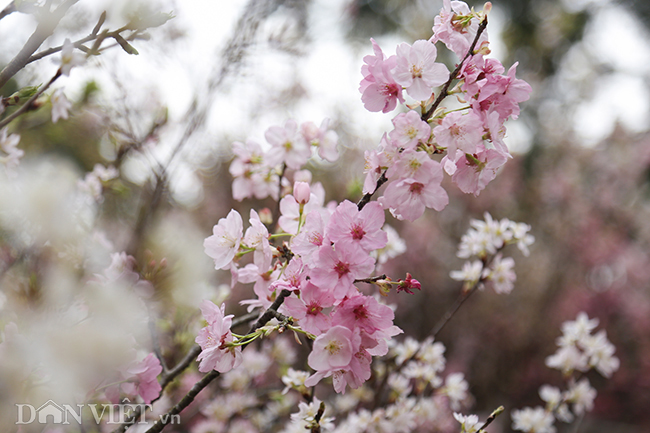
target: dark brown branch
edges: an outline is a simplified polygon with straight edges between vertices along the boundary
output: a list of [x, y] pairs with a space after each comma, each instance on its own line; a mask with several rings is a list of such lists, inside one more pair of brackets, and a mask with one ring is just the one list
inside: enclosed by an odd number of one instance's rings
[[388, 181], [388, 180], [385, 176], [387, 170], [385, 170], [377, 181], [375, 190], [371, 193], [366, 193], [357, 204], [358, 210], [362, 210], [365, 205], [369, 203], [372, 197], [382, 185]]
[[276, 317], [276, 313], [279, 308], [283, 303], [286, 297], [290, 296], [291, 292], [287, 289], [283, 289], [272, 304], [259, 319], [258, 319], [249, 332], [250, 333], [263, 326], [270, 320]]
[[195, 397], [216, 378], [221, 374], [218, 371], [214, 370], [205, 375], [200, 381], [196, 383], [186, 395], [163, 416], [161, 416], [157, 422], [149, 429], [145, 433], [160, 433], [164, 428], [173, 418], [173, 416], [178, 414], [193, 402]]

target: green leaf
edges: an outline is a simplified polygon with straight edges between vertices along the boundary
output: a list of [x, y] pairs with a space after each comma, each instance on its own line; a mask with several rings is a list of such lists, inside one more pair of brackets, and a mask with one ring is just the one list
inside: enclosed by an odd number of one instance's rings
[[122, 36], [118, 34], [113, 36], [114, 38], [117, 42], [123, 49], [123, 50], [129, 54], [133, 55], [137, 55], [139, 54], [137, 50], [125, 40]]

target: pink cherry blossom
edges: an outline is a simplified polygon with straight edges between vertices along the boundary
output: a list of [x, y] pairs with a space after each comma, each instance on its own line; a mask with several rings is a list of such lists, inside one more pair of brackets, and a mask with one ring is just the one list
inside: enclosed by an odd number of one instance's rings
[[[468, 19], [472, 12], [466, 2], [458, 1], [443, 0], [443, 8], [438, 16], [434, 17], [433, 36], [430, 41], [435, 42], [441, 41], [461, 59], [466, 55], [472, 42], [474, 39], [478, 30], [479, 23], [477, 18]], [[477, 43], [477, 48], [488, 41], [487, 31], [484, 31], [479, 39]]]
[[320, 210], [322, 206], [322, 200], [312, 192], [309, 201], [304, 205], [299, 204], [293, 195], [286, 195], [280, 202], [280, 209], [281, 215], [278, 221], [279, 225], [286, 233], [297, 234], [300, 223], [300, 219], [305, 215], [315, 210]]
[[374, 269], [374, 259], [371, 257], [360, 248], [352, 244], [345, 244], [335, 250], [335, 249], [328, 245], [323, 245], [318, 252], [318, 257], [310, 274], [312, 283], [324, 289], [328, 290], [333, 289], [333, 294], [336, 299], [343, 299], [346, 295], [352, 285], [354, 279], [363, 278], [367, 278]]
[[387, 234], [381, 230], [385, 220], [384, 212], [381, 206], [376, 202], [370, 202], [359, 212], [357, 205], [345, 199], [336, 209], [330, 218], [327, 228], [327, 232], [330, 240], [335, 243], [336, 248], [343, 248], [345, 244], [352, 244], [357, 246], [368, 252], [385, 247], [387, 243]]
[[372, 335], [375, 331], [386, 329], [393, 325], [394, 314], [390, 307], [379, 303], [375, 298], [360, 294], [351, 298], [344, 299], [336, 308], [332, 315], [332, 321], [338, 325], [346, 326], [350, 329], [359, 328]]
[[401, 153], [400, 153], [398, 158], [388, 170], [386, 173], [386, 177], [392, 180], [393, 179], [414, 178], [420, 173], [431, 173], [436, 171], [439, 167], [438, 163], [432, 160], [427, 153], [422, 151], [407, 150]]
[[226, 218], [221, 218], [218, 223], [213, 228], [213, 235], [205, 239], [204, 244], [205, 253], [214, 260], [215, 265], [215, 269], [228, 269], [234, 257], [240, 246], [243, 233], [243, 222], [240, 214], [236, 210], [231, 210]]
[[400, 44], [397, 48], [397, 53], [396, 68], [394, 74], [396, 82], [405, 87], [409, 95], [416, 100], [428, 100], [433, 93], [432, 88], [439, 86], [446, 82], [449, 77], [449, 72], [446, 66], [440, 63], [436, 63], [437, 50], [434, 44], [425, 40], [419, 40], [414, 42], [413, 47], [406, 43]]
[[343, 326], [333, 326], [324, 334], [317, 337], [313, 344], [313, 348], [308, 358], [308, 363], [310, 367], [317, 371], [337, 369], [347, 366], [350, 362], [360, 343], [360, 338], [356, 336], [356, 344], [353, 344], [353, 332], [349, 329]]
[[200, 346], [202, 350], [197, 359], [200, 363], [199, 367], [199, 371], [204, 373], [214, 370], [224, 373], [238, 366], [242, 361], [241, 348], [228, 347], [224, 344], [233, 341], [233, 337], [230, 329], [232, 322], [233, 315], [225, 316], [225, 303], [218, 307], [213, 303], [207, 300], [203, 300], [200, 306], [202, 313], [209, 325], [200, 330], [195, 342]]
[[297, 124], [294, 120], [290, 119], [285, 123], [284, 127], [276, 126], [270, 127], [265, 133], [265, 137], [269, 144], [273, 147], [265, 156], [270, 165], [276, 165], [284, 162], [288, 168], [296, 170], [300, 169], [307, 161], [311, 155], [311, 149], [299, 132]]
[[421, 286], [420, 282], [412, 277], [410, 273], [406, 273], [406, 278], [403, 281], [402, 279], [398, 280], [397, 292], [404, 291], [409, 294], [414, 294], [413, 289], [421, 290]]
[[261, 268], [268, 268], [271, 262], [272, 250], [269, 243], [269, 235], [268, 230], [265, 225], [261, 222], [259, 216], [255, 210], [251, 208], [249, 221], [251, 225], [246, 231], [242, 242], [249, 248], [254, 249], [254, 263]]
[[312, 146], [317, 147], [319, 156], [324, 159], [330, 162], [334, 162], [338, 159], [339, 155], [337, 148], [338, 140], [338, 136], [335, 131], [328, 129], [329, 123], [329, 119], [324, 119], [319, 128], [312, 122], [306, 122], [301, 125], [301, 132], [305, 141]]
[[294, 197], [299, 204], [306, 204], [310, 199], [310, 188], [308, 182], [302, 182], [298, 181], [294, 183], [293, 192]]
[[509, 69], [507, 76], [494, 74], [489, 75], [485, 78], [486, 82], [481, 86], [479, 95], [476, 101], [471, 104], [483, 111], [487, 111], [491, 106], [498, 112], [502, 121], [509, 117], [516, 119], [519, 114], [519, 103], [528, 100], [532, 91], [531, 86], [523, 80], [515, 78], [517, 62]]
[[477, 153], [473, 155], [462, 154], [456, 162], [456, 170], [451, 178], [463, 192], [474, 194], [476, 197], [496, 175], [497, 169], [507, 162], [507, 157], [497, 150], [493, 149], [486, 149], [483, 145], [479, 145]]
[[129, 394], [139, 394], [145, 403], [149, 404], [154, 399], [158, 397], [162, 388], [157, 379], [158, 375], [162, 373], [163, 368], [154, 353], [149, 353], [144, 359], [135, 365], [127, 369], [127, 373], [135, 377], [128, 382], [123, 384], [122, 388]]
[[[258, 299], [255, 304], [267, 309], [272, 303], [271, 292], [268, 287], [279, 277], [279, 270], [268, 269], [270, 267], [260, 268], [252, 262], [243, 268], [239, 269], [238, 274], [238, 281], [242, 283], [255, 283], [253, 289]], [[245, 305], [251, 305], [251, 302], [246, 302]]]
[[389, 134], [390, 140], [402, 149], [414, 149], [418, 143], [427, 143], [431, 134], [431, 129], [428, 123], [422, 120], [415, 111], [411, 110], [406, 113], [399, 113], [392, 121], [394, 128]]
[[291, 248], [293, 252], [300, 255], [306, 264], [311, 264], [313, 260], [312, 257], [325, 242], [324, 227], [323, 220], [320, 213], [317, 211], [311, 211], [306, 216], [305, 223], [300, 233], [291, 240]]
[[453, 112], [444, 117], [441, 123], [433, 129], [433, 133], [439, 146], [447, 148], [447, 152], [452, 155], [455, 154], [457, 149], [470, 154], [476, 152], [477, 146], [483, 142], [482, 137], [483, 133], [482, 122], [481, 118], [471, 110], [466, 115], [459, 112]]
[[360, 84], [359, 90], [362, 94], [362, 100], [366, 109], [373, 112], [381, 111], [385, 113], [392, 111], [396, 107], [398, 99], [403, 104], [402, 87], [393, 79], [392, 71], [396, 63], [396, 56], [386, 58], [381, 49], [372, 38], [371, 40], [375, 54], [376, 55], [363, 57], [366, 64], [362, 66], [362, 73], [364, 77]]
[[285, 268], [281, 278], [270, 285], [269, 290], [273, 291], [277, 289], [281, 290], [286, 289], [292, 291], [301, 289], [306, 282], [307, 272], [300, 257], [294, 257]]
[[281, 311], [297, 320], [301, 328], [306, 331], [316, 335], [319, 335], [331, 328], [331, 324], [330, 317], [323, 312], [323, 310], [332, 306], [334, 302], [334, 298], [330, 291], [324, 290], [308, 282], [303, 288], [300, 293], [300, 299], [293, 296], [286, 298]]
[[443, 209], [448, 203], [449, 199], [447, 193], [440, 185], [442, 178], [442, 169], [439, 163], [433, 161], [436, 167], [433, 172], [419, 172], [415, 177], [402, 179], [389, 184], [383, 195], [378, 201], [385, 209], [389, 209], [396, 218], [412, 221], [418, 218], [423, 214], [426, 207], [432, 208], [439, 211]]

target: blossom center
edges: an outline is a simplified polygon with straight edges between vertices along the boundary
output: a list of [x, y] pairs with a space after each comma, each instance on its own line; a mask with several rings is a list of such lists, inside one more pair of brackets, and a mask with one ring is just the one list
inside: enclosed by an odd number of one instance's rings
[[368, 319], [368, 314], [367, 309], [362, 305], [358, 305], [360, 306], [356, 306], [353, 310], [353, 314], [355, 315], [356, 320]]
[[352, 237], [355, 240], [359, 240], [363, 239], [363, 238], [366, 233], [363, 229], [363, 227], [359, 224], [354, 224], [351, 231]]
[[339, 277], [340, 278], [350, 272], [349, 265], [340, 261], [334, 266], [334, 269], [337, 273]]
[[414, 183], [410, 185], [409, 190], [410, 193], [419, 195], [421, 194], [424, 187], [424, 184], [418, 182], [414, 182]]
[[310, 315], [315, 316], [319, 314], [322, 310], [324, 308], [315, 303], [312, 303], [307, 306], [307, 314]]
[[325, 346], [325, 350], [331, 355], [335, 355], [339, 353], [342, 347], [342, 345], [339, 341], [335, 340], [332, 340], [328, 342], [329, 343]]

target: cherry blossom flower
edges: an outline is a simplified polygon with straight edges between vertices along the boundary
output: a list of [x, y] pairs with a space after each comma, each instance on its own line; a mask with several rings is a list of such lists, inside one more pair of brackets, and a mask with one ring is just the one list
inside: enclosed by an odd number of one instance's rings
[[334, 162], [338, 159], [339, 155], [337, 148], [338, 140], [338, 136], [335, 131], [329, 129], [329, 119], [324, 119], [319, 128], [312, 122], [304, 122], [300, 127], [302, 135], [305, 141], [312, 146], [318, 148], [318, 153], [320, 157], [330, 162]]
[[513, 410], [511, 414], [513, 422], [512, 428], [515, 430], [519, 430], [524, 432], [545, 433], [555, 433], [556, 429], [553, 424], [555, 420], [552, 413], [546, 411], [541, 407], [532, 408], [526, 407], [520, 410]]
[[66, 97], [61, 87], [52, 94], [51, 98], [52, 108], [51, 112], [52, 122], [55, 123], [60, 119], [68, 119], [68, 113], [72, 105]]
[[483, 135], [482, 122], [480, 117], [471, 110], [466, 114], [458, 112], [453, 112], [444, 117], [441, 123], [432, 130], [439, 146], [447, 148], [448, 154], [454, 155], [458, 149], [465, 153], [474, 154], [477, 150], [477, 146], [483, 142], [482, 135]]
[[291, 247], [293, 252], [300, 255], [306, 264], [311, 264], [313, 261], [313, 256], [321, 246], [325, 244], [325, 238], [323, 220], [321, 214], [317, 211], [311, 211], [306, 216], [304, 225], [300, 233], [293, 238], [291, 242]]
[[80, 52], [76, 51], [74, 45], [70, 40], [71, 39], [66, 38], [62, 46], [61, 53], [61, 60], [60, 58], [61, 65], [60, 69], [62, 74], [69, 77], [70, 72], [73, 67], [82, 65], [85, 62], [86, 56]]
[[497, 254], [494, 258], [490, 268], [485, 270], [484, 274], [490, 281], [496, 293], [501, 294], [507, 294], [511, 292], [514, 286], [514, 282], [516, 279], [516, 275], [513, 269], [514, 267], [514, 260], [510, 257], [502, 258], [502, 254]]
[[487, 185], [492, 180], [496, 177], [497, 170], [507, 161], [507, 157], [500, 152], [494, 149], [486, 149], [484, 145], [479, 145], [478, 150], [474, 155], [464, 154], [456, 161], [456, 170], [452, 177], [452, 181], [454, 181], [463, 192], [477, 196]]
[[375, 54], [376, 55], [363, 57], [366, 64], [362, 66], [362, 73], [364, 77], [360, 84], [359, 90], [362, 94], [362, 100], [366, 109], [372, 112], [381, 111], [385, 113], [392, 111], [396, 106], [398, 101], [403, 104], [402, 87], [393, 79], [392, 71], [395, 67], [396, 63], [396, 56], [386, 58], [381, 49], [372, 38], [371, 40]]
[[390, 307], [379, 303], [375, 298], [359, 294], [351, 298], [346, 298], [337, 306], [335, 311], [332, 315], [332, 321], [338, 325], [346, 326], [350, 329], [359, 328], [371, 335], [376, 331], [387, 329], [393, 325], [394, 314]]
[[254, 249], [254, 262], [260, 269], [268, 268], [271, 261], [272, 251], [269, 242], [269, 235], [268, 230], [265, 225], [261, 222], [260, 217], [254, 209], [251, 209], [249, 221], [251, 225], [246, 231], [243, 240], [243, 244], [249, 248]]
[[291, 119], [286, 121], [284, 127], [276, 126], [270, 127], [265, 133], [265, 137], [268, 142], [272, 146], [272, 150], [266, 153], [266, 159], [270, 165], [275, 165], [284, 162], [288, 168], [296, 170], [300, 169], [306, 162], [311, 155], [311, 149], [302, 136], [298, 131], [298, 124]]
[[566, 402], [572, 403], [573, 412], [576, 416], [580, 416], [587, 412], [593, 410], [594, 400], [597, 394], [596, 390], [591, 386], [587, 378], [583, 378], [579, 382], [571, 381], [569, 385], [569, 388], [566, 393], [565, 398]]
[[487, 112], [491, 107], [498, 112], [501, 120], [505, 120], [509, 117], [517, 120], [519, 113], [519, 103], [528, 100], [532, 91], [531, 86], [523, 80], [515, 78], [517, 63], [515, 63], [509, 70], [506, 76], [502, 75], [492, 74], [487, 76], [485, 84], [481, 86], [478, 97], [472, 105], [482, 111]]
[[347, 200], [340, 203], [330, 218], [326, 230], [329, 238], [338, 248], [342, 248], [349, 244], [357, 246], [367, 252], [385, 247], [387, 242], [387, 234], [381, 230], [385, 220], [384, 212], [380, 204], [376, 202], [370, 202], [359, 211], [357, 205]]
[[[471, 16], [471, 11], [469, 7], [465, 2], [457, 1], [443, 0], [443, 8], [438, 16], [434, 18], [433, 35], [430, 41], [435, 42], [441, 41], [461, 59], [466, 55], [473, 40], [477, 32], [479, 24], [477, 19]], [[479, 39], [477, 43], [477, 48], [488, 41], [487, 31], [484, 31]]]
[[243, 222], [240, 214], [236, 210], [231, 210], [226, 218], [221, 218], [218, 223], [213, 228], [213, 235], [205, 239], [204, 244], [205, 253], [214, 260], [215, 265], [215, 269], [225, 269], [229, 268], [232, 261], [239, 249], [243, 234]]
[[392, 121], [394, 128], [389, 134], [390, 140], [403, 149], [414, 149], [419, 142], [426, 143], [431, 135], [431, 129], [428, 123], [422, 120], [416, 112], [411, 110], [406, 113], [399, 113]]
[[242, 362], [241, 347], [227, 347], [225, 344], [233, 341], [233, 336], [230, 330], [232, 322], [233, 315], [225, 316], [225, 303], [218, 307], [213, 303], [205, 299], [200, 306], [203, 315], [208, 325], [200, 330], [198, 335], [195, 340], [202, 350], [197, 359], [200, 362], [199, 367], [200, 372], [204, 373], [214, 370], [224, 373], [238, 366]]
[[453, 415], [456, 420], [461, 424], [461, 433], [476, 433], [479, 428], [479, 419], [477, 415], [468, 415], [466, 416], [459, 413], [454, 412]]
[[[319, 375], [341, 369], [349, 365], [360, 344], [360, 338], [358, 334], [354, 334], [351, 330], [343, 326], [338, 325], [332, 327], [325, 333], [317, 337], [313, 344], [313, 348], [308, 358], [308, 363], [310, 367], [317, 371]], [[314, 386], [321, 378], [315, 379], [316, 375], [312, 375], [305, 383], [308, 386]]]
[[298, 182], [300, 181], [294, 183], [293, 192], [294, 197], [298, 203], [303, 205], [309, 202], [310, 198], [310, 188], [308, 182]]
[[300, 257], [294, 257], [285, 268], [281, 278], [270, 285], [269, 290], [273, 291], [277, 289], [281, 290], [286, 289], [291, 291], [300, 290], [305, 283], [306, 283], [307, 271]]
[[328, 245], [323, 245], [318, 252], [318, 257], [315, 263], [315, 267], [311, 271], [310, 275], [312, 283], [324, 289], [328, 290], [333, 289], [333, 294], [336, 299], [343, 299], [346, 295], [352, 285], [354, 279], [363, 278], [367, 278], [374, 269], [374, 259], [365, 253], [361, 249], [350, 244], [344, 244], [344, 247], [334, 249]]
[[403, 179], [390, 183], [384, 193], [383, 197], [380, 197], [378, 201], [385, 209], [389, 209], [395, 218], [413, 221], [422, 215], [426, 207], [432, 208], [439, 211], [445, 208], [449, 201], [447, 193], [440, 185], [442, 178], [442, 170], [439, 163], [433, 161], [436, 169], [430, 172], [419, 172], [415, 177]]
[[122, 385], [122, 389], [129, 394], [139, 394], [145, 403], [149, 404], [154, 399], [158, 397], [162, 388], [157, 379], [158, 375], [162, 373], [163, 368], [154, 353], [149, 353], [144, 359], [135, 365], [127, 369], [127, 373], [135, 377], [128, 382]]
[[308, 282], [301, 291], [299, 298], [293, 296], [286, 298], [282, 308], [282, 311], [291, 316], [298, 322], [302, 329], [315, 335], [319, 335], [328, 330], [331, 326], [331, 321], [329, 316], [324, 313], [324, 310], [332, 306], [334, 302], [334, 298], [330, 291], [322, 289]]
[[396, 66], [394, 74], [396, 82], [405, 87], [408, 95], [417, 100], [428, 100], [433, 93], [432, 88], [439, 86], [446, 82], [449, 77], [449, 72], [446, 66], [440, 63], [436, 63], [437, 50], [434, 44], [425, 40], [419, 40], [414, 42], [413, 47], [406, 43], [400, 44], [397, 48], [397, 53]]

